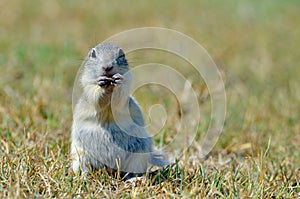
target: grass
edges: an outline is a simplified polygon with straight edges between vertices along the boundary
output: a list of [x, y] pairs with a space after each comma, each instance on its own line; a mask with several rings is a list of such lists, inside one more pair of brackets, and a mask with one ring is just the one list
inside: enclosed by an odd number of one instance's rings
[[[300, 198], [300, 105], [299, 78], [300, 74], [299, 25], [300, 4], [297, 0], [285, 1], [195, 1], [182, 2], [176, 1], [138, 1], [134, 2], [86, 1], [30, 1], [13, 0], [0, 2], [2, 10], [0, 14], [0, 136], [0, 198], [47, 197], [72, 197], [93, 198], [103, 197], [150, 198], [160, 197], [237, 198]], [[180, 31], [192, 37], [204, 46], [216, 62], [223, 75], [227, 96], [227, 114], [223, 132], [212, 152], [204, 160], [196, 156], [201, 138], [207, 127], [209, 115], [209, 97], [199, 98], [203, 114], [198, 136], [194, 143], [184, 154], [176, 167], [164, 182], [152, 186], [148, 179], [133, 187], [102, 172], [95, 173], [88, 177], [75, 177], [68, 170], [69, 166], [70, 128], [72, 120], [72, 87], [76, 72], [89, 48], [114, 34], [127, 29], [145, 26], [158, 26], [170, 28]], [[146, 112], [151, 104], [160, 103], [166, 106], [171, 112], [175, 102], [171, 95], [162, 91], [158, 94], [154, 88], [146, 87], [134, 94]], [[143, 56], [138, 54], [130, 58], [136, 65], [142, 61], [158, 61], [162, 63], [167, 60], [164, 54], [149, 52]], [[167, 142], [176, 120], [171, 114], [162, 134], [154, 137], [157, 145]], [[195, 88], [198, 92], [204, 83], [195, 77]], [[180, 67], [180, 60], [174, 60], [169, 62]], [[182, 71], [189, 78], [192, 71]]]

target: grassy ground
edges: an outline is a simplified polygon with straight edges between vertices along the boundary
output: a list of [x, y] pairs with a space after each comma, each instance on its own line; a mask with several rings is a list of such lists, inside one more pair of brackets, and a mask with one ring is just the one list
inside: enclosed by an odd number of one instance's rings
[[[299, 86], [300, 66], [300, 28], [300, 5], [299, 1], [202, 1], [120, 1], [111, 3], [110, 1], [42, 1], [0, 0], [0, 114], [0, 196], [9, 198], [34, 196], [49, 197], [147, 197], [197, 197], [244, 198], [248, 197], [261, 198], [300, 198], [300, 90]], [[180, 165], [166, 181], [156, 185], [151, 185], [149, 180], [132, 187], [117, 179], [112, 178], [103, 172], [96, 173], [87, 178], [74, 178], [73, 174], [68, 172], [69, 163], [70, 129], [72, 118], [72, 87], [77, 70], [90, 47], [114, 34], [127, 29], [146, 26], [157, 26], [175, 29], [192, 37], [204, 46], [216, 62], [223, 74], [227, 95], [227, 115], [223, 133], [210, 155], [204, 160], [196, 157], [200, 136], [184, 155], [181, 160]], [[145, 110], [154, 102], [161, 100], [152, 89], [144, 89], [135, 95]], [[203, 116], [199, 135], [205, 131], [208, 116]], [[201, 103], [204, 110], [209, 104], [209, 97]], [[169, 122], [163, 132], [170, 130], [174, 124]], [[168, 133], [164, 138], [168, 140]], [[156, 144], [160, 144], [158, 138]]]

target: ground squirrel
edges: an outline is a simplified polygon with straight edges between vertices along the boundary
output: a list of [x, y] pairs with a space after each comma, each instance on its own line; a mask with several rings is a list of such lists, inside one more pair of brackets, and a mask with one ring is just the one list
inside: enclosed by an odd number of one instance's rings
[[109, 43], [101, 43], [90, 50], [87, 57], [83, 63], [82, 73], [80, 77], [80, 81], [83, 91], [75, 107], [73, 114], [73, 120], [71, 140], [71, 155], [73, 160], [72, 167], [75, 173], [81, 169], [84, 172], [89, 172], [89, 168], [95, 169], [108, 168], [124, 172], [135, 173], [145, 173], [149, 164], [160, 166], [164, 166], [168, 164], [162, 154], [154, 150], [152, 138], [148, 135], [144, 127], [144, 121], [140, 107], [130, 94], [130, 88], [132, 80], [132, 76], [123, 50], [117, 46]]

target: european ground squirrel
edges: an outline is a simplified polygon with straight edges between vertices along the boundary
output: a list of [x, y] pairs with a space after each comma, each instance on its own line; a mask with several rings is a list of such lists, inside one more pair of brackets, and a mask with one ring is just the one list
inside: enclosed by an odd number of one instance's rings
[[107, 168], [124, 172], [135, 173], [146, 173], [149, 164], [160, 166], [164, 166], [168, 164], [164, 157], [161, 153], [154, 150], [152, 138], [147, 133], [144, 127], [144, 119], [140, 108], [138, 104], [130, 94], [130, 88], [132, 80], [132, 76], [123, 50], [117, 46], [109, 43], [101, 43], [90, 50], [87, 57], [83, 63], [82, 73], [80, 77], [80, 81], [83, 91], [75, 107], [73, 114], [73, 120], [71, 140], [71, 155], [73, 159], [72, 166], [74, 172], [77, 173], [80, 169], [84, 172], [89, 172], [89, 168], [97, 170], [103, 168]]

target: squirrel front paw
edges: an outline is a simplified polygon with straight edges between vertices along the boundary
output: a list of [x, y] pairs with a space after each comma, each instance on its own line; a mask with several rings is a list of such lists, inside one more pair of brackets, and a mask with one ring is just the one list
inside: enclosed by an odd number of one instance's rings
[[123, 80], [123, 76], [121, 74], [117, 73], [118, 74], [114, 74], [112, 77], [113, 80], [112, 85], [116, 86], [120, 84], [120, 82], [121, 84]]
[[97, 84], [102, 88], [107, 88], [111, 83], [111, 78], [109, 78], [105, 76], [100, 76], [97, 80]]

